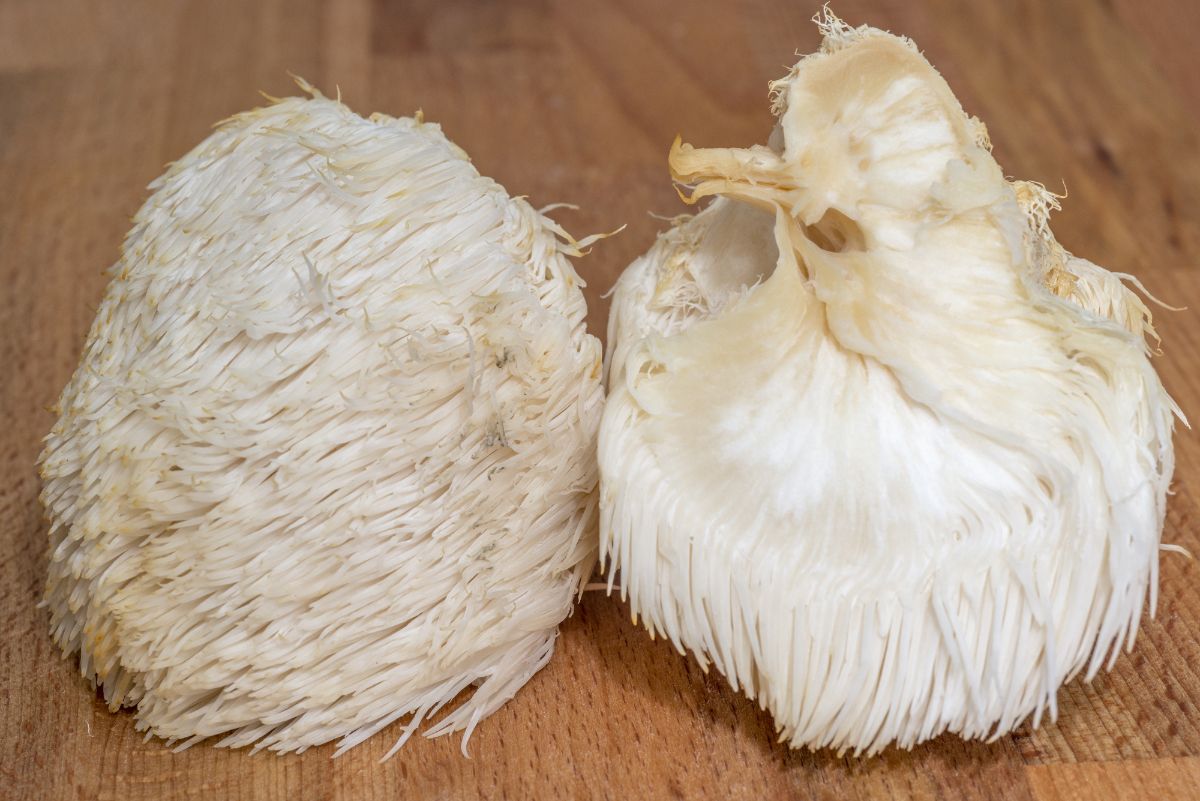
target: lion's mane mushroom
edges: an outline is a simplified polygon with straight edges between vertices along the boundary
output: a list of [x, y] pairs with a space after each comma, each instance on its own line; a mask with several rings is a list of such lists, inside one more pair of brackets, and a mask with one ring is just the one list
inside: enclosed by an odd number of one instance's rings
[[297, 751], [338, 738], [345, 750], [406, 715], [412, 718], [398, 744], [464, 689], [476, 685], [470, 697], [438, 721], [428, 735], [471, 729], [516, 693], [551, 656], [556, 633], [594, 563], [594, 438], [602, 403], [599, 341], [586, 333], [580, 281], [566, 258], [580, 247], [554, 223], [474, 169], [464, 152], [423, 119], [362, 118], [316, 93], [234, 116], [152, 184], [153, 194], [137, 215], [40, 461], [52, 549], [46, 593], [54, 640], [100, 683], [110, 706], [135, 705], [139, 728], [185, 744], [219, 734], [223, 745]]
[[619, 279], [609, 325], [609, 397], [600, 432], [602, 553], [643, 624], [720, 672], [771, 712], [790, 745], [873, 752], [893, 742], [906, 747], [948, 730], [966, 737], [991, 737], [1054, 708], [1057, 688], [1080, 671], [1090, 678], [1134, 638], [1147, 594], [1153, 609], [1176, 409], [1150, 363], [1144, 335], [1154, 335], [1147, 308], [1116, 276], [1063, 250], [1046, 223], [1056, 199], [1034, 184], [1005, 181], [981, 124], [965, 114], [947, 85], [909, 40], [825, 16], [823, 46], [773, 86], [779, 125], [771, 147], [701, 150], [676, 143], [669, 164], [694, 199], [716, 196], [708, 208], [671, 228]]

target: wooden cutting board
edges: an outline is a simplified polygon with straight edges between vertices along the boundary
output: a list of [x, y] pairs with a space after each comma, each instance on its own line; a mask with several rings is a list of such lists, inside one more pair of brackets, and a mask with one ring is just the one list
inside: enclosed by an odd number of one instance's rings
[[[1200, 799], [1200, 568], [1185, 557], [1164, 553], [1158, 614], [1112, 673], [1062, 692], [1060, 721], [982, 745], [945, 737], [916, 749], [867, 760], [791, 751], [773, 742], [771, 719], [723, 683], [632, 625], [623, 604], [592, 591], [563, 629], [556, 656], [514, 701], [478, 728], [464, 759], [457, 738], [416, 739], [382, 765], [396, 727], [334, 761], [331, 746], [287, 757], [197, 746], [181, 754], [136, 735], [131, 713], [110, 714], [46, 636], [46, 616], [37, 606], [46, 562], [33, 462], [53, 417], [46, 411], [71, 372], [118, 246], [151, 178], [205, 136], [214, 122], [260, 101], [256, 91], [291, 94], [290, 69], [360, 110], [407, 114], [420, 108], [473, 156], [480, 170], [539, 205], [566, 200], [582, 207], [558, 217], [576, 235], [628, 226], [579, 263], [588, 288], [593, 332], [602, 334], [608, 305], [601, 294], [664, 225], [648, 212], [669, 216], [684, 211], [666, 175], [666, 150], [678, 132], [697, 145], [743, 145], [763, 140], [771, 125], [765, 84], [816, 44], [813, 2], [501, 2], [321, 0], [138, 2], [0, 0], [0, 519], [0, 799], [260, 799], [568, 798], [1035, 799]], [[990, 132], [1006, 171], [1070, 192], [1054, 227], [1067, 248], [1114, 269], [1136, 273], [1153, 293], [1174, 305], [1200, 308], [1200, 91], [1194, 41], [1200, 30], [1200, 5], [1193, 0], [1028, 0], [982, 3], [845, 0], [834, 7], [843, 17], [912, 35]], [[1200, 418], [1200, 319], [1194, 311], [1163, 312], [1160, 372], [1183, 408]], [[1200, 438], [1183, 430], [1165, 539], [1200, 552]]]

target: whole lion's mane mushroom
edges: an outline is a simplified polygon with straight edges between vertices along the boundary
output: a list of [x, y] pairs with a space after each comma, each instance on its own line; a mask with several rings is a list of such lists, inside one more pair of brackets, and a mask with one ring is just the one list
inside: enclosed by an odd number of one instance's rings
[[153, 194], [137, 215], [40, 461], [52, 549], [46, 593], [54, 639], [97, 682], [111, 706], [136, 705], [138, 727], [185, 745], [218, 734], [223, 745], [298, 751], [338, 738], [345, 750], [406, 715], [413, 716], [398, 744], [471, 684], [474, 692], [427, 733], [473, 730], [549, 660], [558, 628], [594, 565], [595, 435], [602, 402], [599, 341], [586, 333], [580, 281], [566, 258], [580, 247], [555, 224], [478, 172], [437, 126], [418, 119], [364, 118], [314, 92], [233, 117], [152, 184]]
[[1120, 278], [1062, 249], [1046, 223], [1056, 199], [1034, 184], [1005, 181], [981, 124], [964, 113], [948, 86], [909, 40], [824, 16], [822, 51], [800, 61], [774, 88], [779, 125], [771, 147], [699, 150], [676, 144], [669, 163], [694, 198], [716, 196], [710, 207], [672, 228], [622, 275], [614, 297], [609, 330], [609, 395], [600, 435], [602, 553], [644, 625], [718, 670], [771, 712], [789, 744], [873, 752], [891, 743], [909, 746], [948, 730], [969, 737], [995, 736], [1055, 708], [1058, 687], [1080, 671], [1091, 677], [1133, 641], [1147, 593], [1153, 610], [1166, 491], [1173, 469], [1172, 430], [1176, 410], [1148, 359], [1149, 312]]

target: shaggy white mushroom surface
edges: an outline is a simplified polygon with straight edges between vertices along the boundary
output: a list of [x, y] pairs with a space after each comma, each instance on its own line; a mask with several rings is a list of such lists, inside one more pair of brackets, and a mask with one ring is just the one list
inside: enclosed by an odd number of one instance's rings
[[873, 753], [891, 743], [907, 747], [948, 730], [970, 738], [998, 736], [1029, 717], [1054, 716], [1056, 690], [1081, 671], [1089, 678], [1133, 641], [1147, 596], [1153, 610], [1165, 497], [1173, 468], [1172, 431], [1176, 410], [1148, 360], [1149, 312], [1120, 278], [1061, 249], [1046, 224], [1056, 199], [1035, 184], [1005, 181], [980, 123], [965, 114], [945, 82], [909, 40], [824, 17], [822, 47], [773, 86], [779, 125], [771, 147], [700, 150], [676, 143], [670, 158], [673, 175], [712, 205], [668, 230], [618, 281], [609, 328], [609, 399], [600, 431], [601, 551], [641, 621], [769, 709], [789, 744]]
[[348, 749], [398, 719], [412, 717], [396, 748], [422, 723], [472, 684], [473, 693], [426, 732], [432, 735], [471, 729], [513, 695], [550, 659], [557, 630], [594, 565], [595, 435], [602, 406], [600, 344], [585, 331], [582, 284], [566, 258], [579, 248], [558, 226], [478, 172], [437, 126], [418, 119], [361, 118], [338, 102], [316, 95], [285, 100], [232, 118], [152, 184], [153, 194], [137, 215], [40, 461], [52, 549], [46, 593], [54, 639], [101, 686], [110, 706], [136, 705], [138, 727], [182, 744], [221, 734], [220, 744], [297, 751], [338, 738]]

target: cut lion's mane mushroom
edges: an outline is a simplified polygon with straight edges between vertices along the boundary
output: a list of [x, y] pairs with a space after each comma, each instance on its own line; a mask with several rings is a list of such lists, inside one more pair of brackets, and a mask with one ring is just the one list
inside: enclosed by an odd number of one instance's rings
[[608, 401], [600, 431], [601, 550], [638, 620], [721, 673], [772, 713], [785, 742], [872, 753], [892, 743], [907, 747], [948, 730], [969, 738], [999, 736], [1027, 718], [1054, 714], [1057, 688], [1080, 671], [1090, 678], [1133, 641], [1147, 594], [1153, 610], [1176, 410], [1149, 361], [1150, 313], [1121, 277], [1064, 251], [1046, 224], [1056, 199], [1036, 184], [1005, 181], [981, 123], [965, 114], [943, 79], [908, 40], [824, 15], [822, 47], [772, 87], [779, 127], [770, 147], [701, 150], [676, 143], [669, 160], [674, 177], [712, 205], [663, 234], [617, 283], [609, 327]]
[[46, 594], [54, 639], [101, 686], [110, 706], [135, 705], [138, 727], [183, 744], [221, 734], [219, 744], [299, 751], [340, 737], [345, 750], [404, 716], [412, 716], [397, 744], [469, 686], [473, 693], [426, 732], [472, 731], [549, 660], [557, 630], [594, 565], [595, 433], [602, 405], [599, 342], [586, 333], [580, 281], [566, 258], [580, 249], [557, 225], [480, 173], [437, 126], [418, 119], [364, 118], [314, 92], [311, 99], [290, 98], [232, 118], [154, 182], [152, 195], [137, 215], [42, 456], [43, 499], [50, 522], [51, 556]]

